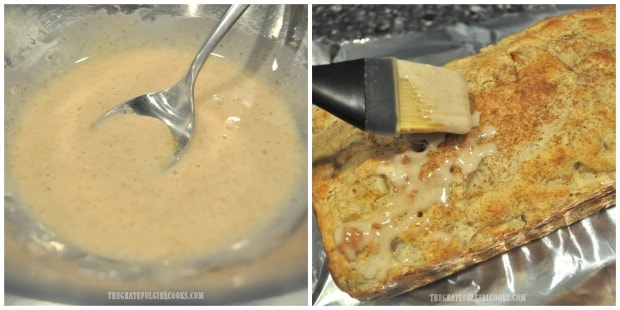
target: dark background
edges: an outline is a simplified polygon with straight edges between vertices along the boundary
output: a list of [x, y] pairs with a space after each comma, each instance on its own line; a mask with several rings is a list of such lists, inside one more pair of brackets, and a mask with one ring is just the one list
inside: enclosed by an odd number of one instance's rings
[[475, 24], [483, 21], [500, 17], [507, 14], [533, 10], [542, 7], [542, 5], [511, 5], [507, 4], [495, 5], [415, 5], [312, 5], [312, 40], [327, 40], [338, 43], [362, 39], [378, 39], [395, 35], [401, 35], [413, 32], [422, 32], [444, 26], [452, 25], [458, 22], [466, 24]]

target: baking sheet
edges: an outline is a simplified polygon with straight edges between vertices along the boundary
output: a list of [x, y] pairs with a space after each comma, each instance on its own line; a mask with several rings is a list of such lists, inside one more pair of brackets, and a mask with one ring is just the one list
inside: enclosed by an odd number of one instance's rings
[[[313, 251], [312, 264], [312, 304], [317, 305], [615, 305], [616, 217], [616, 206], [594, 214], [579, 222], [532, 242], [411, 292], [395, 297], [364, 302], [352, 298], [337, 287], [329, 274], [326, 263], [326, 258], [316, 220], [313, 215], [312, 240]], [[451, 60], [478, 53], [481, 48], [498, 42], [501, 38], [520, 31], [540, 20], [550, 16], [557, 16], [587, 7], [574, 5], [550, 5], [541, 10], [509, 15], [476, 25], [459, 24], [431, 31], [381, 39], [339, 43], [320, 41], [313, 42], [312, 61], [314, 65], [366, 57], [393, 56], [402, 59], [442, 66]]]

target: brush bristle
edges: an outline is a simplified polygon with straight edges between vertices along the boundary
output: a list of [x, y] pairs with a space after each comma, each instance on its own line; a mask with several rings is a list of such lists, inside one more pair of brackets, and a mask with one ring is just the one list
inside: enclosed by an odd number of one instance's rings
[[409, 79], [400, 77], [398, 80], [399, 108], [399, 126], [401, 132], [427, 132], [435, 130], [435, 126], [430, 122], [429, 117], [431, 113], [431, 107], [426, 106], [421, 96]]
[[467, 83], [460, 73], [439, 67], [398, 60], [397, 64], [398, 76], [398, 104], [399, 132], [403, 133], [414, 132], [443, 132], [463, 134], [471, 131], [472, 123], [467, 88]]

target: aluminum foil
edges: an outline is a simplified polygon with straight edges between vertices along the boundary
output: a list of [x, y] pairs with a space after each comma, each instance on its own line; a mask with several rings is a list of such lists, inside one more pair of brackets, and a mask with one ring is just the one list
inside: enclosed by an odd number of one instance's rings
[[[327, 269], [326, 258], [316, 220], [313, 215], [312, 300], [313, 305], [615, 305], [616, 285], [616, 239], [615, 206], [587, 217], [583, 220], [549, 235], [440, 280], [402, 295], [395, 297], [362, 302], [351, 297], [336, 286]], [[543, 10], [509, 15], [477, 25], [459, 24], [431, 31], [381, 39], [339, 43], [320, 41], [313, 42], [312, 61], [314, 65], [366, 57], [393, 56], [402, 59], [441, 66], [451, 60], [478, 53], [481, 47], [496, 43], [503, 37], [521, 31], [536, 22], [550, 16], [556, 16], [575, 11], [585, 6], [547, 6]]]

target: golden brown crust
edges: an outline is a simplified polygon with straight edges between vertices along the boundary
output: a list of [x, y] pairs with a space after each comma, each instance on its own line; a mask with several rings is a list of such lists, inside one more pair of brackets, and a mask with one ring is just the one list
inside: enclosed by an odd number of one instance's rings
[[[416, 288], [554, 231], [603, 208], [615, 205], [615, 6], [586, 10], [540, 22], [521, 33], [509, 36], [496, 45], [483, 49], [480, 54], [451, 62], [446, 67], [462, 72], [468, 81], [472, 111], [480, 111], [480, 126], [491, 125], [497, 129], [495, 136], [480, 139], [497, 145], [497, 152], [485, 157], [476, 172], [467, 175], [455, 169], [448, 206], [437, 205], [410, 215], [414, 222], [392, 240], [393, 264], [383, 275], [362, 272], [370, 260], [379, 250], [377, 244], [361, 245], [358, 237], [350, 239], [355, 255], [347, 258], [335, 236], [344, 223], [367, 220], [374, 214], [389, 211], [390, 202], [414, 201], [416, 195], [401, 189], [376, 169], [384, 159], [417, 148], [418, 139], [411, 136], [391, 137], [374, 136], [357, 130], [318, 108], [313, 108], [313, 208], [318, 220], [328, 258], [329, 268], [337, 285], [352, 296], [361, 299], [398, 294]], [[450, 136], [430, 156], [421, 171], [432, 171], [468, 140], [468, 136]], [[445, 238], [437, 239], [433, 232], [441, 232]], [[380, 228], [381, 223], [372, 223], [373, 231]]]

